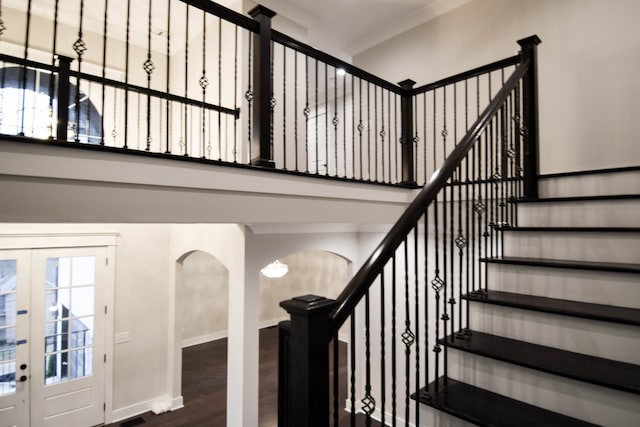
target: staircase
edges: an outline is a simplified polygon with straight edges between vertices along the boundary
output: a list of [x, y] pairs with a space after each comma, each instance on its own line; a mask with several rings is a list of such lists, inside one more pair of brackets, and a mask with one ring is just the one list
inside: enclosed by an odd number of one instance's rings
[[[640, 170], [628, 169], [613, 173], [554, 176], [541, 180], [540, 199], [517, 201], [518, 227], [501, 227], [504, 256], [481, 260], [488, 265], [488, 289], [467, 294], [461, 297], [470, 302], [470, 333], [439, 340], [448, 349], [450, 366], [447, 383], [441, 378], [437, 394], [434, 383], [430, 384], [431, 399], [422, 392], [419, 401], [477, 425], [495, 426], [582, 426], [587, 425], [640, 426], [640, 239]], [[420, 425], [460, 425], [453, 419], [443, 420], [437, 411], [424, 409]]]

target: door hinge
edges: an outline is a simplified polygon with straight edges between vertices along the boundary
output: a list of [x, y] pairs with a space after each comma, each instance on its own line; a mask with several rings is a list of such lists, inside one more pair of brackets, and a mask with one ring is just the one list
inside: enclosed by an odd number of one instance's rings
[[107, 361], [107, 356], [108, 355], [104, 354], [104, 363], [108, 362]]
[[107, 306], [105, 306], [104, 309], [104, 314], [107, 314]]
[[108, 266], [109, 264], [109, 258], [107, 258], [109, 257], [105, 258], [105, 265]]
[[103, 412], [106, 412], [106, 403], [103, 403]]

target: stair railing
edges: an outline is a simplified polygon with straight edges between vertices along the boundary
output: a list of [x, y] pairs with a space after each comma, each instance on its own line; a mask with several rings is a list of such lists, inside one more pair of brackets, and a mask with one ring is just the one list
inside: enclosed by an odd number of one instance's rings
[[[499, 72], [501, 87], [419, 193], [336, 300], [308, 295], [281, 302], [281, 306], [290, 313], [291, 320], [280, 324], [279, 426], [318, 426], [358, 424], [370, 425], [375, 418], [385, 425], [407, 424], [420, 425], [421, 402], [428, 403], [438, 399], [450, 376], [446, 340], [464, 339], [469, 334], [470, 314], [463, 295], [483, 292], [487, 287], [487, 272], [481, 258], [500, 255], [502, 244], [499, 228], [504, 225], [516, 225], [517, 219], [509, 201], [514, 198], [537, 197], [537, 140], [536, 47], [541, 41], [536, 35], [519, 41], [521, 49], [514, 72], [505, 81], [503, 72]], [[347, 357], [348, 382], [340, 377], [340, 366]], [[434, 121], [445, 124], [440, 137], [447, 139], [447, 121], [436, 114]], [[347, 355], [339, 339], [348, 336]], [[468, 75], [464, 73], [463, 86], [468, 89]], [[419, 110], [415, 101], [412, 109], [416, 115]], [[433, 150], [447, 150], [445, 144]]]

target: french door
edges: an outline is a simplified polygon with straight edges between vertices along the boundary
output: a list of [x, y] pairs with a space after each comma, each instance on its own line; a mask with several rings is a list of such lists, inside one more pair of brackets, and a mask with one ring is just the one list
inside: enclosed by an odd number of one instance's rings
[[107, 274], [107, 249], [100, 247], [37, 249], [9, 251], [0, 251], [0, 426], [35, 427], [85, 427], [104, 423], [105, 329], [105, 306]]

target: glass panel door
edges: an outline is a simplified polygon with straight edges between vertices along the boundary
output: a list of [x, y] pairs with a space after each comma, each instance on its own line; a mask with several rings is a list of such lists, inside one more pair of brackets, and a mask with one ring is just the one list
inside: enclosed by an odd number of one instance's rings
[[29, 251], [0, 251], [0, 425], [5, 426], [29, 426], [29, 318], [28, 314], [29, 300]]

